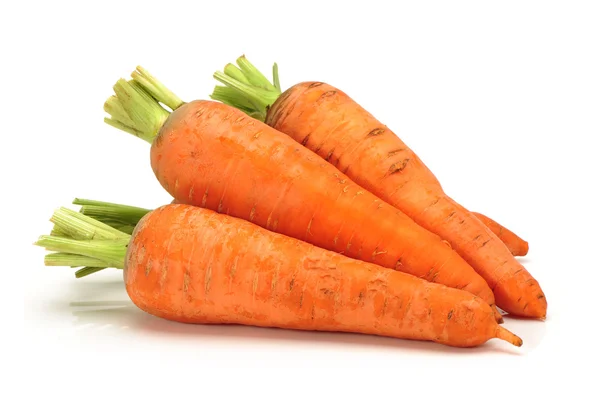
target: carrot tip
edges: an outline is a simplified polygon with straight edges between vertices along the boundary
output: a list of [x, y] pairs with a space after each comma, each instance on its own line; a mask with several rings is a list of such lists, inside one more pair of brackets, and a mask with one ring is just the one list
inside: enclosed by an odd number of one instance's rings
[[496, 337], [506, 341], [518, 347], [521, 347], [523, 343], [523, 340], [519, 337], [508, 330], [500, 326], [498, 326], [496, 334]]

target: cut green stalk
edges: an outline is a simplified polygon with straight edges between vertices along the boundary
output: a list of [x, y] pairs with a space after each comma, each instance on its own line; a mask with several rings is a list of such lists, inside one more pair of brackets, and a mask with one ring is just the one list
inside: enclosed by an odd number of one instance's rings
[[72, 204], [84, 206], [84, 205], [101, 206], [114, 208], [121, 209], [124, 211], [129, 211], [133, 212], [146, 213], [151, 210], [145, 208], [133, 206], [119, 204], [111, 202], [102, 201], [86, 199], [82, 198], [75, 198], [72, 202]]
[[[131, 238], [130, 234], [119, 230], [74, 210], [62, 207], [54, 211], [51, 220], [54, 224], [51, 235], [42, 235], [34, 244], [54, 252], [46, 255], [44, 260], [46, 265], [52, 266], [82, 267], [74, 274], [79, 278], [94, 273], [106, 268], [123, 268], [127, 247]], [[110, 204], [113, 209], [125, 208], [130, 212], [133, 207]], [[134, 225], [122, 224], [121, 228], [133, 229]], [[90, 201], [88, 203], [104, 203]]]
[[131, 235], [135, 229], [135, 225], [124, 225], [117, 228], [120, 231], [128, 234]]
[[119, 79], [113, 87], [114, 95], [108, 98], [104, 104], [104, 110], [111, 116], [104, 119], [107, 124], [143, 139], [151, 144], [170, 114], [168, 110], [163, 107], [161, 103], [173, 110], [185, 103], [145, 69], [139, 65], [131, 75], [132, 80]]
[[56, 236], [69, 237], [69, 236], [68, 232], [63, 229], [59, 226], [58, 225], [54, 225], [50, 233], [51, 236]]
[[210, 96], [210, 98], [240, 110], [252, 117], [259, 120], [264, 120], [264, 115], [254, 109], [262, 108], [258, 105], [251, 102], [251, 100], [245, 97], [238, 91], [229, 87], [221, 86], [216, 86], [213, 92]]
[[129, 239], [111, 240], [80, 240], [69, 238], [45, 235], [42, 235], [35, 243], [35, 244], [48, 250], [71, 254], [76, 254], [91, 257], [105, 262], [111, 266], [117, 268], [122, 267]]
[[97, 217], [92, 217], [95, 219], [113, 228], [129, 235], [131, 235], [134, 229], [136, 224], [134, 224], [124, 223], [118, 220], [109, 219]]
[[[268, 110], [281, 94], [281, 89], [279, 80], [278, 67], [276, 63], [273, 66], [273, 84], [244, 56], [240, 56], [236, 61], [240, 69], [229, 63], [225, 68], [224, 72], [218, 71], [213, 74], [214, 78], [226, 86], [216, 86], [211, 95], [211, 98], [237, 108], [249, 115], [259, 120], [264, 121]], [[230, 91], [225, 91], [224, 88], [229, 88], [237, 94], [234, 94]]]
[[138, 65], [136, 69], [131, 75], [134, 80], [140, 84], [142, 88], [152, 95], [155, 100], [160, 102], [167, 106], [173, 111], [185, 103], [145, 69]]
[[114, 228], [130, 234], [137, 223], [151, 210], [144, 208], [124, 205], [108, 202], [76, 198], [72, 203], [77, 205], [81, 205], [80, 212], [85, 215]]
[[73, 210], [67, 208], [61, 207], [53, 213], [51, 220], [56, 226], [68, 236], [74, 239], [119, 239], [128, 238], [128, 235], [118, 230]]
[[80, 267], [84, 267], [105, 268], [109, 267], [118, 268], [111, 265], [104, 261], [94, 258], [77, 254], [59, 252], [57, 253], [53, 253], [47, 254], [44, 258], [44, 264], [47, 266], [57, 266]]
[[273, 82], [276, 89], [281, 93], [281, 88], [278, 71], [278, 66], [275, 62], [272, 68]]
[[222, 102], [226, 103], [226, 101], [231, 103], [236, 104], [245, 111], [252, 111], [256, 108], [257, 104], [252, 102], [251, 100], [245, 97], [237, 90], [229, 87], [223, 86], [216, 86], [212, 94], [211, 93], [211, 98], [216, 99]]
[[100, 267], [85, 267], [76, 271], [75, 274], [76, 278], [81, 278], [92, 274], [101, 271], [106, 268]]
[[236, 62], [246, 78], [249, 84], [256, 87], [260, 87], [268, 91], [273, 91], [277, 90], [275, 86], [251, 63], [248, 61], [244, 55], [243, 55], [237, 59]]
[[242, 71], [242, 70], [233, 64], [230, 63], [225, 66], [224, 71], [225, 74], [243, 83], [250, 84], [250, 83]]
[[104, 218], [120, 222], [124, 224], [137, 224], [143, 216], [151, 210], [142, 209], [138, 210], [134, 209], [124, 209], [108, 206], [85, 205], [81, 207], [80, 212], [83, 214], [93, 218]]

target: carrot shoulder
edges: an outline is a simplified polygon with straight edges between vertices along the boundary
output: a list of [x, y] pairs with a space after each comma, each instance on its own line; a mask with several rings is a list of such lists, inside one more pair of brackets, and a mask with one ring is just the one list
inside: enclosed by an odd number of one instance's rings
[[522, 344], [521, 339], [497, 324], [490, 305], [468, 292], [425, 281], [419, 278], [349, 258], [298, 240], [266, 230], [246, 221], [193, 206], [172, 204], [151, 211], [142, 217], [128, 239], [113, 239], [120, 233], [109, 228], [103, 232], [115, 234], [101, 239], [70, 234], [84, 224], [99, 228], [88, 216], [76, 217], [60, 208], [61, 219], [68, 225], [66, 237], [42, 236], [36, 244], [59, 253], [46, 255], [52, 265], [71, 265], [76, 261], [82, 261], [101, 269], [105, 267], [122, 268], [126, 290], [133, 303], [144, 311], [162, 318], [179, 322], [209, 324], [239, 324], [290, 329], [360, 333], [416, 340], [425, 340], [458, 347], [470, 347], [480, 345], [493, 338], [500, 338], [518, 346]]

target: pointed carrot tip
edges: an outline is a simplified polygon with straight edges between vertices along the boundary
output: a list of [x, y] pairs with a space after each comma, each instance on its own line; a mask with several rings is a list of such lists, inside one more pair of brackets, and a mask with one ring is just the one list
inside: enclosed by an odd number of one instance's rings
[[503, 327], [499, 326], [498, 327], [496, 333], [496, 337], [506, 341], [518, 347], [521, 347], [523, 343], [523, 340], [519, 337]]

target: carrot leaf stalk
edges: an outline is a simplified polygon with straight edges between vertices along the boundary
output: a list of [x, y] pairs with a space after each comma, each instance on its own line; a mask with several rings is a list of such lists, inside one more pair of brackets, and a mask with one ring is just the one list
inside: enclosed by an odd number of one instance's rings
[[62, 207], [54, 212], [50, 220], [56, 225], [63, 234], [75, 239], [91, 240], [96, 239], [111, 239], [128, 238], [128, 234], [122, 232], [105, 224], [78, 212], [67, 208]]
[[[112, 227], [84, 214], [67, 208], [62, 207], [54, 211], [50, 220], [55, 224], [50, 235], [42, 235], [34, 244], [53, 252], [46, 255], [44, 261], [47, 266], [58, 266], [79, 267], [75, 274], [77, 278], [92, 274], [106, 268], [123, 268], [125, 255], [130, 238], [129, 234]], [[130, 211], [129, 206], [123, 207]], [[113, 205], [113, 211], [117, 206]]]
[[155, 100], [167, 106], [173, 111], [185, 103], [176, 95], [171, 91], [162, 83], [141, 66], [137, 66], [135, 71], [131, 75], [134, 81], [140, 84], [140, 86], [150, 94]]
[[71, 238], [47, 236], [43, 234], [34, 244], [46, 248], [47, 250], [70, 254], [75, 254], [89, 257], [106, 262], [110, 267], [121, 268], [122, 264], [129, 239], [109, 240], [102, 241], [86, 240], [79, 240]]
[[237, 66], [231, 63], [225, 66], [224, 70], [215, 72], [213, 76], [216, 80], [224, 84], [226, 86], [216, 86], [210, 96], [213, 99], [234, 107], [238, 108], [252, 117], [262, 121], [265, 120], [268, 109], [277, 99], [281, 94], [277, 63], [273, 64], [273, 84], [244, 56], [240, 56], [236, 61]]
[[121, 226], [130, 225], [136, 225], [144, 215], [151, 211], [144, 208], [132, 206], [122, 205], [114, 203], [92, 200], [76, 198], [72, 203], [81, 206], [80, 213], [101, 222], [109, 225], [113, 224]]
[[95, 258], [77, 254], [68, 253], [60, 252], [47, 254], [44, 258], [44, 264], [47, 266], [57, 266], [80, 267], [102, 268], [106, 268], [111, 265], [105, 261]]
[[185, 103], [174, 94], [152, 75], [139, 65], [132, 74], [130, 80], [119, 79], [113, 87], [114, 94], [105, 101], [104, 110], [111, 116], [104, 119], [107, 124], [136, 136], [151, 143], [171, 112], [160, 104], [174, 110]]

